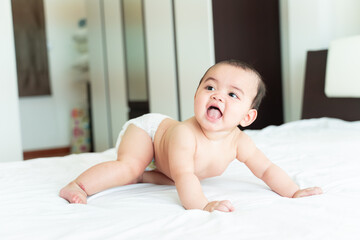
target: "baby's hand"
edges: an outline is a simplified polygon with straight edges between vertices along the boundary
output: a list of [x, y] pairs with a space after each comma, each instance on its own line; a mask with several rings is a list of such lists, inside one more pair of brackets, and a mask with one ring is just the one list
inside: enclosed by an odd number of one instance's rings
[[296, 192], [295, 193], [292, 197], [293, 198], [305, 197], [315, 195], [322, 194], [323, 192], [321, 188], [319, 187], [310, 187], [312, 188], [301, 189]]
[[233, 206], [229, 200], [224, 200], [222, 201], [214, 201], [210, 202], [205, 206], [203, 210], [211, 212], [215, 210], [221, 211], [224, 212], [231, 212], [235, 210]]

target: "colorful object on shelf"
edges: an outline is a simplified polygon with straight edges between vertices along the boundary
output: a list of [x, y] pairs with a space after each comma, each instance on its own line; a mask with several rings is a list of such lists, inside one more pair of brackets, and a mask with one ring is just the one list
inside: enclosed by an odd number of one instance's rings
[[91, 149], [91, 141], [90, 126], [89, 117], [86, 110], [78, 108], [74, 108], [71, 112], [71, 119], [72, 117], [71, 126], [72, 131], [71, 138], [71, 152], [74, 153], [78, 153], [89, 152]]

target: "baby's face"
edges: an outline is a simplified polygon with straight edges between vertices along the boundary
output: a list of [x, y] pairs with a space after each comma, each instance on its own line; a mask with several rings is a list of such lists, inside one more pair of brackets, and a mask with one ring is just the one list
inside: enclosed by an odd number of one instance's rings
[[255, 73], [248, 70], [246, 71], [239, 67], [232, 66], [227, 64], [218, 64], [211, 68], [204, 77], [195, 95], [194, 108], [196, 118], [202, 127], [212, 130], [229, 129], [235, 127], [239, 124], [243, 126], [248, 124], [244, 121], [248, 115], [250, 111], [257, 111], [251, 108], [252, 102], [257, 93], [258, 79]]

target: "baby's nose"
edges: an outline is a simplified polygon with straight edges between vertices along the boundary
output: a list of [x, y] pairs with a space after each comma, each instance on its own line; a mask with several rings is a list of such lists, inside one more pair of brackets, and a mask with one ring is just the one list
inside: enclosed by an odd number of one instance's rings
[[213, 94], [212, 97], [212, 99], [222, 102], [224, 101], [223, 97], [219, 94]]

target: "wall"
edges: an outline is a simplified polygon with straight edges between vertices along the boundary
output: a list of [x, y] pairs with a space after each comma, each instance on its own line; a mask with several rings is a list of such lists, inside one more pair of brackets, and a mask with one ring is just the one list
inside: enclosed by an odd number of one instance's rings
[[[69, 144], [70, 132], [69, 126], [70, 120], [69, 116], [71, 108], [83, 104], [85, 98], [81, 84], [75, 82], [76, 74], [70, 66], [77, 55], [71, 36], [76, 30], [76, 24], [79, 18], [86, 16], [82, 1], [72, 1], [68, 0], [59, 2], [55, 1], [45, 0], [45, 8], [52, 14], [46, 14], [49, 37], [49, 57], [53, 95], [46, 97], [20, 98], [20, 105], [21, 127], [22, 144], [19, 143], [17, 122], [19, 121], [17, 117], [18, 100], [12, 100], [16, 83], [8, 80], [14, 77], [11, 65], [10, 53], [1, 55], [6, 56], [5, 63], [1, 65], [2, 76], [10, 76], [2, 79], [1, 98], [0, 107], [2, 112], [6, 112], [6, 120], [2, 114], [1, 123], [1, 133], [11, 130], [12, 139], [15, 143], [11, 144], [7, 138], [2, 146], [17, 146], [10, 151], [18, 155], [15, 159], [21, 158], [17, 149], [19, 146], [23, 145], [24, 150], [40, 149], [65, 146]], [[360, 2], [356, 0], [280, 0], [281, 6], [282, 50], [284, 91], [285, 121], [292, 121], [300, 118], [306, 51], [327, 48], [331, 40], [336, 38], [360, 33]], [[9, 1], [1, 1], [1, 26], [1, 32], [10, 31], [5, 20], [10, 12]], [[2, 52], [12, 51], [13, 47], [8, 45], [1, 44]], [[116, 137], [116, 132], [121, 124], [117, 124], [113, 131], [112, 142]], [[65, 46], [60, 46], [60, 40], [65, 41]], [[1, 38], [1, 41], [10, 41], [9, 39]], [[50, 27], [50, 23], [54, 23], [55, 27]], [[189, 113], [182, 113], [183, 117]], [[65, 23], [63, 18], [68, 19]], [[11, 128], [5, 127], [10, 124]], [[44, 131], [44, 134], [37, 134]], [[106, 145], [101, 149], [106, 149]]]
[[153, 0], [151, 1], [143, 1], [144, 5], [145, 32], [146, 38], [147, 71], [149, 94], [149, 104], [150, 112], [162, 113], [178, 120], [180, 119], [179, 114], [177, 76], [176, 47], [175, 43], [176, 39], [174, 27], [173, 5], [173, 1], [169, 0]]
[[300, 119], [301, 113], [305, 68], [306, 58], [306, 52], [310, 50], [318, 50], [328, 48], [331, 41], [338, 38], [360, 34], [360, 1], [356, 0], [280, 0], [281, 25], [283, 78], [284, 96], [285, 121], [292, 121]]
[[126, 84], [125, 83], [125, 69], [124, 48], [122, 28], [123, 24], [122, 11], [122, 7], [119, 0], [87, 0], [86, 5], [88, 20], [89, 49], [90, 71], [92, 102], [92, 113], [93, 127], [94, 145], [95, 151], [102, 151], [114, 146], [117, 138], [122, 126], [127, 119], [128, 114]]
[[142, 0], [123, 0], [124, 35], [126, 44], [125, 43], [127, 76], [128, 92], [128, 97], [130, 101], [148, 101], [147, 92], [146, 68], [144, 31], [142, 9]]
[[44, 0], [44, 4], [48, 49], [48, 53], [51, 87], [52, 94], [50, 96], [30, 97], [24, 97], [20, 98], [21, 131], [23, 150], [33, 150], [69, 146], [70, 142], [70, 113], [72, 108], [77, 107], [84, 107], [86, 103], [85, 86], [84, 82], [79, 81], [80, 75], [72, 66], [79, 56], [72, 38], [73, 34], [78, 30], [77, 21], [86, 16], [84, 0], [66, 0], [60, 1]]
[[0, 162], [7, 161], [18, 161], [22, 160], [19, 114], [18, 97], [17, 85], [16, 66], [14, 42], [13, 35], [13, 30], [11, 10], [11, 1], [0, 1], [0, 17], [1, 15], [0, 28], [1, 35], [0, 42], [0, 87], [0, 131], [1, 135], [0, 142]]
[[180, 116], [181, 120], [186, 120], [194, 115], [194, 111], [193, 107], [194, 103], [194, 96], [200, 80], [208, 68], [215, 64], [214, 42], [213, 27], [212, 0], [199, 0], [195, 1], [191, 0], [175, 0], [175, 17], [177, 58], [178, 68], [179, 94]]
[[[151, 112], [158, 112], [169, 115], [175, 119], [185, 118], [193, 114], [193, 99], [197, 84], [207, 68], [213, 64], [214, 60], [213, 54], [211, 0], [199, 0], [195, 6], [191, 0], [153, 0], [151, 1], [143, 1], [143, 6], [145, 25], [145, 38], [149, 100]], [[100, 151], [113, 147], [121, 126], [127, 119], [127, 101], [125, 89], [123, 34], [121, 30], [123, 15], [122, 7], [117, 0], [90, 0], [86, 2], [89, 22], [90, 71], [92, 87], [93, 115], [95, 147], [95, 151]], [[186, 102], [179, 107], [179, 101]], [[176, 80], [180, 79], [179, 85]], [[196, 57], [193, 56], [196, 50]], [[101, 26], [106, 27], [101, 30]]]

